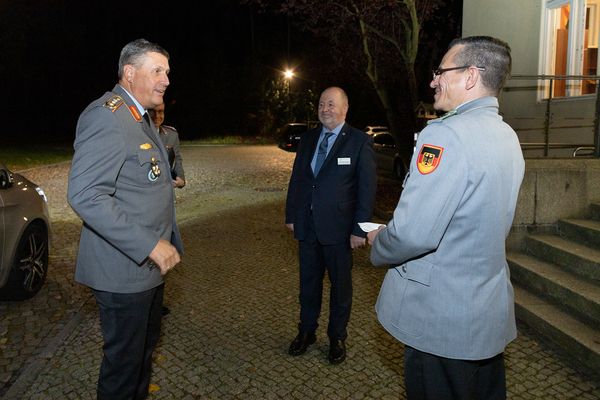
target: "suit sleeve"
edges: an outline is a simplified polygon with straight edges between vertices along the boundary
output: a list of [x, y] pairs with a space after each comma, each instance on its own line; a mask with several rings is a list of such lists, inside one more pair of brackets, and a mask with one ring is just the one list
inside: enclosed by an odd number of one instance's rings
[[411, 259], [435, 250], [438, 246], [464, 194], [468, 179], [467, 163], [454, 132], [443, 126], [430, 125], [420, 136], [416, 149], [420, 150], [423, 144], [428, 144], [443, 147], [443, 152], [438, 167], [432, 172], [423, 175], [416, 166], [418, 153], [412, 156], [410, 174], [393, 215], [393, 219], [388, 224], [376, 237], [371, 250], [371, 262], [375, 265], [399, 265]]
[[296, 202], [297, 198], [296, 194], [298, 183], [298, 168], [299, 160], [301, 156], [302, 148], [302, 139], [299, 145], [293, 165], [289, 183], [286, 201], [285, 222], [287, 224], [295, 224], [296, 206]]
[[371, 220], [375, 201], [377, 180], [375, 159], [372, 138], [368, 137], [362, 144], [360, 153], [359, 154], [357, 170], [358, 186], [357, 205], [352, 232], [353, 236], [366, 237], [366, 233], [359, 227], [358, 223]]
[[117, 178], [125, 162], [126, 156], [123, 128], [117, 118], [109, 110], [102, 107], [95, 107], [83, 113], [78, 123], [74, 155], [69, 176], [68, 193], [68, 200], [72, 208], [91, 229], [126, 255], [140, 264], [147, 258], [160, 238], [157, 233], [143, 227], [129, 217], [120, 207], [115, 198]]

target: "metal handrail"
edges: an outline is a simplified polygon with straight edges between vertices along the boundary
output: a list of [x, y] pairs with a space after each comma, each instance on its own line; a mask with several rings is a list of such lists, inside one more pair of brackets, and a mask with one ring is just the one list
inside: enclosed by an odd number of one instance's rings
[[594, 146], [579, 146], [581, 147], [577, 147], [573, 152], [573, 157], [578, 157], [578, 152], [583, 150], [584, 151], [590, 151], [593, 156]]
[[[600, 88], [599, 83], [600, 79], [600, 75], [540, 75], [515, 75], [511, 76], [511, 80], [529, 80], [533, 79], [540, 80], [550, 80], [549, 91], [549, 96], [547, 102], [544, 123], [544, 156], [547, 158], [550, 148], [554, 148], [550, 142], [550, 130], [551, 108], [554, 83], [555, 80], [596, 80], [596, 102], [594, 118], [594, 135], [593, 156], [596, 158], [600, 158]], [[570, 147], [589, 147], [586, 145], [578, 146], [572, 145]], [[577, 150], [576, 148], [573, 155], [576, 156]]]

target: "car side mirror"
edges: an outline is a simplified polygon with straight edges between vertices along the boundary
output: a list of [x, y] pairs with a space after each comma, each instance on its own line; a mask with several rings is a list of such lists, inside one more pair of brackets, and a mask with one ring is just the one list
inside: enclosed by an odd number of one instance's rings
[[0, 173], [0, 189], [4, 189], [8, 188], [12, 186], [13, 180], [11, 174], [6, 170], [1, 168]]

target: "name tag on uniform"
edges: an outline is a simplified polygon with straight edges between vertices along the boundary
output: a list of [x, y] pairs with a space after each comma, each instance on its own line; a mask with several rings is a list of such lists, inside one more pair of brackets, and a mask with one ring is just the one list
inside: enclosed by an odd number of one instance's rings
[[348, 156], [348, 158], [341, 158], [341, 157], [337, 159], [337, 164], [340, 165], [351, 165], [351, 160]]

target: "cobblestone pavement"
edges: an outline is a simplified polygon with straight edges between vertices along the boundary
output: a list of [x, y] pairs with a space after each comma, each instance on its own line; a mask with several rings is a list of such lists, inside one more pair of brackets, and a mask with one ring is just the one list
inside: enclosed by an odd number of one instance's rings
[[[183, 147], [188, 187], [177, 191], [177, 208], [186, 250], [182, 263], [167, 276], [165, 301], [172, 311], [163, 321], [162, 337], [155, 355], [152, 399], [404, 399], [402, 357], [402, 346], [388, 335], [377, 323], [373, 307], [385, 270], [369, 266], [367, 249], [355, 251], [354, 280], [354, 304], [349, 330], [347, 362], [333, 367], [326, 360], [328, 340], [323, 326], [317, 331], [318, 341], [301, 357], [288, 357], [287, 346], [296, 333], [298, 276], [296, 243], [283, 226], [283, 204], [293, 156], [272, 146], [243, 146], [209, 147]], [[78, 220], [65, 203], [65, 186], [68, 163], [27, 171], [23, 173], [43, 186], [49, 195], [54, 229], [50, 270], [47, 284], [35, 298], [22, 303], [0, 302], [0, 395], [7, 399], [93, 399], [102, 345], [96, 306], [88, 290], [73, 282], [73, 264], [79, 229]], [[600, 381], [588, 374], [576, 371], [547, 345], [539, 341], [524, 328], [520, 328], [519, 338], [506, 349], [508, 391], [510, 399], [600, 399]], [[325, 295], [323, 307], [326, 321], [327, 299]]]

